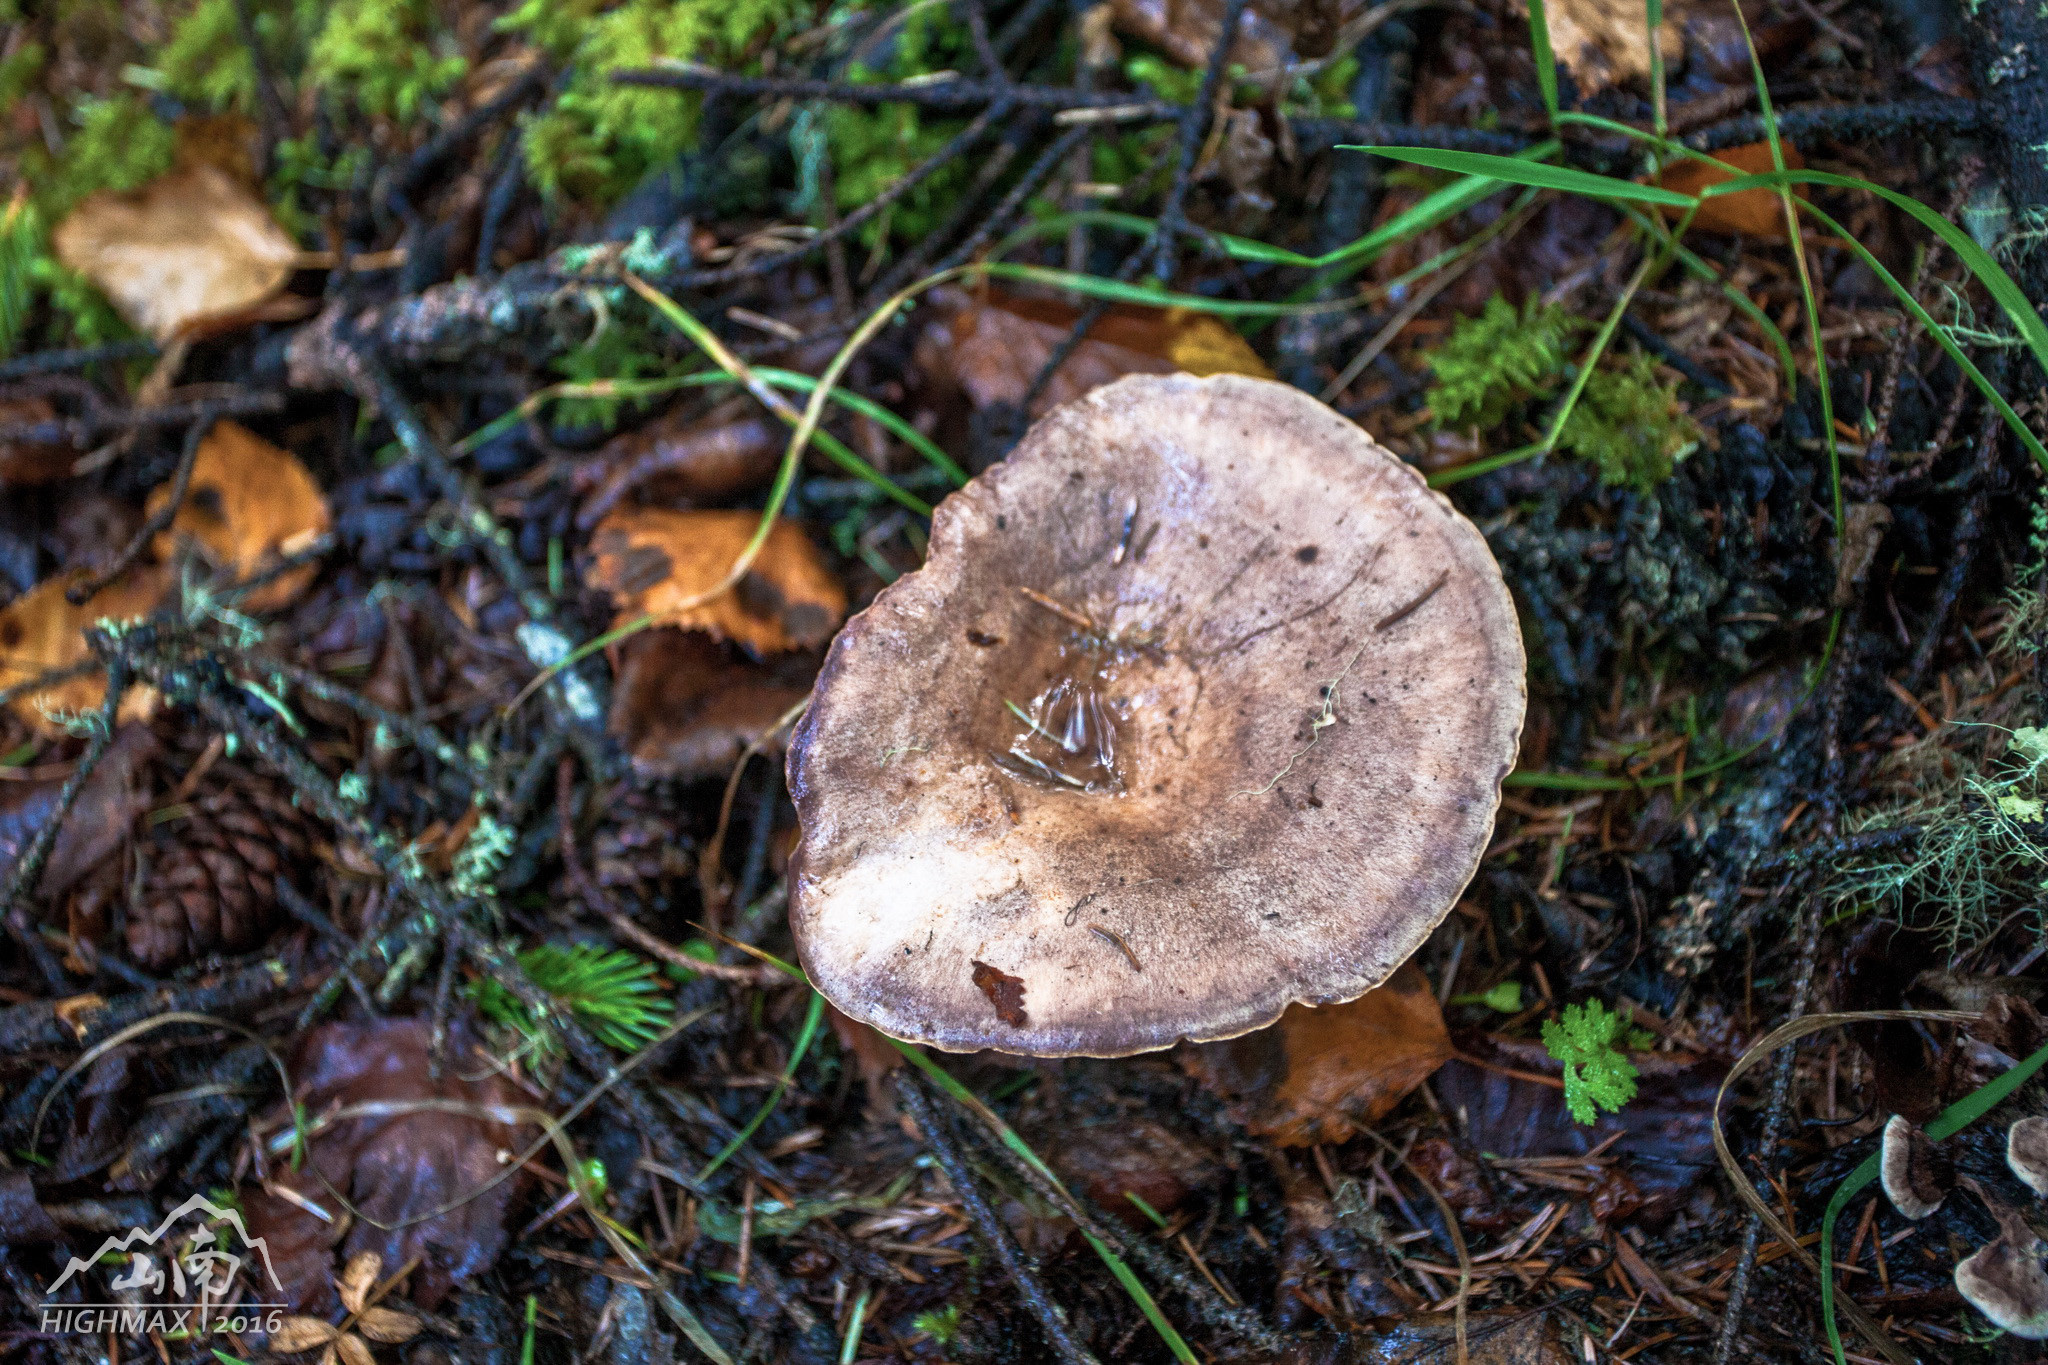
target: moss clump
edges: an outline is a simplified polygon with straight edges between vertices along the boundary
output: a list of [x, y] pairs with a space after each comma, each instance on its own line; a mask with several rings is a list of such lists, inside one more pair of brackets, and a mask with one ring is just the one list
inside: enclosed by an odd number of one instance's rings
[[454, 48], [454, 36], [438, 24], [434, 7], [425, 0], [335, 0], [309, 48], [305, 77], [317, 89], [341, 90], [351, 94], [366, 113], [407, 122], [463, 75], [468, 63]]
[[699, 96], [612, 84], [611, 71], [691, 58], [732, 67], [753, 42], [810, 16], [810, 0], [629, 0], [619, 5], [600, 0], [527, 0], [498, 26], [523, 33], [575, 69], [572, 81], [550, 110], [526, 123], [523, 148], [532, 180], [545, 194], [606, 204], [628, 191], [649, 171], [672, 162], [693, 145]]
[[[889, 105], [871, 109], [837, 105], [823, 114], [824, 145], [833, 162], [835, 205], [843, 212], [861, 208], [894, 188], [906, 175], [937, 153], [965, 124], [958, 120], [933, 118], [913, 105]], [[967, 33], [942, 7], [914, 10], [903, 20], [886, 59], [878, 67], [856, 62], [848, 72], [854, 81], [900, 81], [939, 70], [958, 69], [972, 60]], [[886, 235], [915, 241], [936, 228], [944, 212], [965, 185], [971, 172], [967, 161], [958, 158], [926, 178], [862, 230], [861, 241], [873, 248]]]
[[[1518, 311], [1497, 294], [1479, 316], [1462, 319], [1427, 358], [1436, 380], [1427, 394], [1431, 412], [1444, 427], [1490, 430], [1510, 421], [1532, 402], [1553, 397], [1576, 375], [1570, 345], [1589, 325], [1561, 307], [1530, 300]], [[1591, 373], [1559, 432], [1558, 447], [1596, 465], [1604, 483], [1647, 491], [1669, 477], [1676, 463], [1697, 445], [1701, 433], [1677, 402], [1676, 386], [1660, 381], [1652, 358], [1638, 354]]]
[[1607, 485], [1625, 485], [1644, 492], [1670, 477], [1676, 463], [1697, 446], [1700, 434], [1697, 427], [1678, 405], [1675, 388], [1658, 381], [1654, 360], [1638, 352], [1614, 368], [1598, 370], [1591, 377], [1560, 432], [1559, 447], [1595, 464]]
[[1448, 427], [1489, 429], [1499, 426], [1531, 399], [1548, 395], [1564, 377], [1569, 360], [1568, 346], [1583, 324], [1561, 307], [1542, 305], [1532, 296], [1519, 311], [1496, 294], [1478, 316], [1461, 319], [1427, 358], [1435, 379], [1426, 399], [1437, 421]]

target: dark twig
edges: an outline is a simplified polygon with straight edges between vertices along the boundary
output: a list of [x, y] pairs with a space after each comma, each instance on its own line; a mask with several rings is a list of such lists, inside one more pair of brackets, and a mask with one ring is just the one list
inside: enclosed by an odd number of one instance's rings
[[261, 113], [263, 144], [261, 161], [257, 169], [259, 177], [268, 177], [277, 144], [290, 134], [291, 127], [289, 114], [278, 92], [273, 71], [258, 30], [251, 0], [235, 0], [234, 7], [239, 36], [249, 55]]
[[188, 430], [167, 499], [155, 512], [151, 513], [106, 569], [67, 589], [66, 598], [73, 605], [82, 605], [124, 573], [137, 561], [157, 536], [169, 528], [183, 504], [201, 445], [215, 423], [211, 418], [196, 423]]
[[[1987, 403], [1971, 473], [1976, 475], [1976, 487], [1957, 516], [1950, 557], [1936, 590], [1933, 606], [1899, 687], [1908, 695], [1915, 695], [1931, 666], [1968, 576], [1989, 509], [1991, 493], [1990, 485], [2005, 427], [2003, 422]], [[1993, 384], [2001, 381], [2003, 365], [1991, 370]]]
[[508, 112], [540, 93], [548, 84], [551, 74], [545, 62], [535, 62], [490, 100], [465, 114], [443, 129], [414, 152], [390, 182], [389, 193], [409, 198], [443, 161], [474, 136], [500, 119]]
[[108, 664], [105, 697], [96, 715], [89, 744], [58, 793], [52, 811], [17, 860], [0, 898], [0, 915], [12, 937], [33, 957], [49, 985], [61, 995], [69, 991], [65, 973], [41, 940], [27, 913], [27, 902], [52, 853], [63, 826], [91, 774], [106, 753], [117, 728], [119, 706], [129, 684], [129, 669], [117, 660]]
[[1100, 1365], [1095, 1356], [1074, 1338], [1063, 1311], [1050, 1297], [1024, 1252], [990, 1206], [947, 1126], [948, 1118], [936, 1112], [918, 1081], [907, 1069], [896, 1073], [896, 1088], [905, 1109], [925, 1138], [986, 1249], [996, 1257], [1017, 1287], [1024, 1304], [1038, 1322], [1056, 1352], [1067, 1365]]
[[275, 393], [253, 393], [113, 412], [96, 418], [61, 418], [42, 421], [0, 424], [0, 443], [56, 444], [67, 442], [80, 449], [106, 435], [150, 428], [209, 422], [222, 417], [273, 413], [283, 410], [283, 396]]
[[158, 352], [156, 345], [148, 340], [136, 339], [92, 347], [45, 351], [29, 354], [0, 364], [0, 384], [34, 376], [82, 369], [100, 363], [155, 356]]
[[[1776, 111], [1777, 129], [1784, 138], [1795, 140], [1823, 137], [1887, 139], [1909, 135], [1970, 132], [1981, 126], [1985, 111], [1977, 100], [1952, 98], [1857, 104], [1819, 104], [1786, 106]], [[1718, 122], [1685, 137], [1685, 143], [1696, 150], [1713, 151], [1762, 140], [1767, 134], [1761, 116], [1749, 114]]]
[[1207, 1281], [1189, 1271], [1147, 1237], [1130, 1236], [1084, 1193], [1069, 1191], [1056, 1186], [1005, 1145], [984, 1135], [983, 1150], [993, 1154], [1042, 1198], [1074, 1222], [1079, 1229], [1134, 1262], [1149, 1275], [1166, 1282], [1187, 1298], [1205, 1323], [1226, 1330], [1257, 1351], [1278, 1356], [1284, 1349], [1286, 1342], [1249, 1308], [1229, 1304]]
[[910, 170], [881, 194], [799, 246], [739, 264], [709, 269], [686, 271], [668, 281], [673, 287], [701, 289], [769, 274], [824, 248], [830, 242], [840, 241], [879, 216], [931, 176], [980, 142], [1014, 107], [1011, 101], [999, 99], [923, 162]]
[[993, 82], [956, 77], [931, 82], [866, 84], [831, 80], [745, 77], [701, 67], [677, 67], [613, 72], [611, 80], [624, 85], [709, 91], [765, 99], [822, 100], [874, 107], [891, 103], [907, 103], [934, 110], [966, 111], [1004, 103], [1036, 108], [1067, 109], [1113, 108], [1132, 121], [1162, 121], [1179, 117], [1182, 106], [1137, 98], [1125, 93], [1088, 94], [1067, 88]]
[[1204, 140], [1216, 115], [1218, 98], [1230, 52], [1250, 0], [1226, 0], [1219, 32], [1195, 100], [1180, 114], [1174, 175], [1154, 230], [1152, 247], [1154, 276], [1163, 281], [1171, 277], [1175, 264], [1179, 233], [1185, 222], [1185, 203]]

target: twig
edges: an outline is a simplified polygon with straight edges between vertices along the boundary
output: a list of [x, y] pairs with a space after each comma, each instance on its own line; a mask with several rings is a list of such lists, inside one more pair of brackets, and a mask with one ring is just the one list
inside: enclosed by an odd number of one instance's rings
[[990, 1206], [946, 1126], [947, 1120], [934, 1110], [918, 1079], [906, 1069], [896, 1074], [896, 1089], [905, 1109], [926, 1140], [985, 1247], [996, 1257], [1017, 1287], [1027, 1309], [1039, 1323], [1056, 1352], [1067, 1365], [1100, 1365], [1095, 1356], [1073, 1336], [1063, 1310], [1050, 1298], [1023, 1251]]
[[183, 504], [196, 463], [197, 454], [214, 425], [214, 419], [201, 419], [188, 430], [167, 499], [145, 521], [106, 569], [69, 588], [65, 596], [72, 605], [82, 605], [125, 572], [137, 561], [157, 535], [169, 528]]
[[0, 896], [0, 915], [11, 935], [35, 961], [47, 981], [59, 995], [68, 993], [68, 983], [63, 971], [29, 921], [26, 903], [45, 867], [64, 824], [86, 782], [110, 746], [118, 723], [119, 706], [129, 684], [129, 669], [117, 659], [108, 664], [105, 697], [98, 712], [88, 746], [57, 795], [53, 808], [20, 856]]
[[[1822, 137], [1855, 138], [1889, 138], [1911, 133], [1965, 133], [1981, 127], [1985, 116], [1982, 105], [1976, 100], [1950, 98], [1857, 104], [1818, 104], [1786, 106], [1775, 111], [1778, 134], [1791, 141]], [[1764, 139], [1767, 131], [1761, 116], [1748, 114], [1715, 123], [1684, 138], [1686, 145], [1701, 151], [1715, 151]]]
[[769, 100], [820, 100], [873, 107], [902, 102], [929, 109], [963, 111], [1005, 102], [1038, 109], [1095, 108], [1142, 104], [1157, 122], [1179, 117], [1183, 107], [1165, 102], [1135, 100], [1128, 92], [1091, 94], [1068, 88], [978, 80], [955, 76], [930, 82], [869, 84], [827, 80], [738, 76], [705, 67], [679, 65], [667, 67], [612, 72], [611, 80], [623, 85], [708, 91]]
[[193, 423], [208, 423], [222, 417], [281, 412], [285, 404], [282, 395], [274, 393], [254, 393], [125, 410], [91, 418], [61, 418], [38, 421], [0, 424], [0, 443], [56, 444], [69, 443], [80, 449], [109, 434]]
[[1250, 0], [1225, 0], [1220, 29], [1195, 99], [1179, 117], [1174, 175], [1152, 235], [1153, 269], [1156, 278], [1165, 281], [1174, 273], [1178, 234], [1185, 224], [1185, 204], [1203, 142], [1215, 116], [1228, 58]]
[[0, 364], [0, 383], [41, 375], [81, 369], [100, 363], [155, 356], [159, 351], [154, 343], [145, 339], [136, 339], [91, 347], [54, 350], [32, 353]]
[[410, 156], [403, 167], [391, 180], [387, 194], [408, 198], [441, 162], [471, 138], [510, 111], [542, 91], [552, 77], [546, 63], [536, 61], [490, 100], [465, 114], [436, 134]]

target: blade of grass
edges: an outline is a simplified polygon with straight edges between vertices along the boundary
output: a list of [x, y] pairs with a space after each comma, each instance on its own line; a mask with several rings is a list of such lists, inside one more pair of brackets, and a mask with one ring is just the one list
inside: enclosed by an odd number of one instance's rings
[[1346, 146], [1337, 150], [1359, 150], [1397, 161], [1463, 174], [1579, 194], [1594, 198], [1655, 203], [1684, 208], [1696, 205], [1699, 198], [1668, 189], [1548, 163], [1482, 153], [1410, 147]]
[[1550, 127], [1555, 128], [1559, 125], [1559, 98], [1556, 60], [1550, 36], [1544, 0], [1528, 0], [1530, 38], [1537, 82]]
[[696, 1179], [700, 1185], [714, 1173], [749, 1140], [779, 1104], [793, 1082], [797, 1070], [814, 1041], [824, 1017], [824, 997], [813, 991], [799, 1033], [788, 1062], [779, 1075], [771, 1094], [736, 1134], [698, 1173]]
[[[890, 1037], [892, 1046], [958, 1103], [972, 1112], [1009, 1149], [1056, 1189], [1066, 1193], [1066, 1186], [1038, 1154], [978, 1097], [920, 1050]], [[1199, 1359], [1161, 1311], [1153, 1297], [1124, 1260], [1099, 1239], [1087, 1233], [1083, 1235], [1181, 1365], [1202, 1365]]]

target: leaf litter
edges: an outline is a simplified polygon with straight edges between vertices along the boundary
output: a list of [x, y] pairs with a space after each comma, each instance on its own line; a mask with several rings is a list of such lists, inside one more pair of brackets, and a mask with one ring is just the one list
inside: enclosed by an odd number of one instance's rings
[[[0, 1235], [37, 1292], [91, 1244], [205, 1191], [270, 1233], [294, 1309], [268, 1337], [127, 1339], [122, 1357], [338, 1360], [664, 1358], [916, 1361], [1794, 1359], [1830, 1334], [1803, 1255], [1716, 1180], [1718, 1135], [1804, 1244], [1827, 1217], [1857, 1358], [2002, 1359], [2035, 1320], [1977, 1285], [1991, 1260], [2025, 1289], [2040, 1259], [2010, 1211], [2036, 1206], [2006, 1147], [2041, 1110], [2025, 1089], [1934, 1144], [1969, 1180], [1918, 1221], [1868, 1191], [1827, 1214], [1895, 1112], [1930, 1124], [2039, 1052], [2043, 534], [2038, 473], [1952, 356], [1968, 355], [2027, 423], [2040, 417], [2037, 364], [1985, 261], [2042, 299], [2023, 226], [2044, 208], [2001, 142], [1957, 135], [2025, 117], [2024, 6], [1971, 6], [1969, 44], [1830, 0], [1764, 21], [1665, 5], [1658, 85], [1643, 11], [1563, 0], [1543, 6], [1567, 127], [1553, 130], [1527, 9], [1221, 2], [838, 7], [619, 0], [578, 16], [349, 1], [322, 11], [85, 3], [26, 13], [0, 53], [0, 153], [15, 184], [0, 239], [0, 874], [10, 951], [0, 971]], [[925, 556], [928, 507], [1046, 412], [1124, 374], [1275, 374], [1330, 401], [1431, 477], [1485, 530], [1522, 611], [1533, 706], [1494, 842], [1461, 907], [1388, 986], [1237, 1039], [1117, 1062], [914, 1056], [815, 1004], [785, 965], [794, 822], [776, 762], [835, 631]], [[1359, 141], [1524, 156], [1699, 198], [1680, 251], [1658, 254], [1685, 213], [1542, 190], [1523, 199], [1329, 148]], [[864, 332], [814, 435], [788, 462], [790, 422], [851, 330], [937, 270], [1001, 257], [1037, 277], [955, 276]], [[1847, 1023], [1720, 1087], [1774, 1024], [1821, 1009], [1970, 1013]], [[1714, 189], [1774, 167], [1848, 177], [1795, 187], [1805, 255], [1793, 257], [1776, 188]], [[625, 270], [718, 335], [714, 370], [623, 282]], [[1932, 205], [1969, 231], [1944, 242], [1858, 181]], [[990, 1005], [1030, 1019], [1034, 995], [988, 963]], [[778, 511], [737, 589], [709, 597], [774, 502]], [[281, 1094], [263, 1051], [215, 1019], [258, 1027], [291, 1073]], [[909, 780], [916, 744], [876, 757], [876, 781]], [[1645, 143], [1664, 127], [1721, 166]]]

